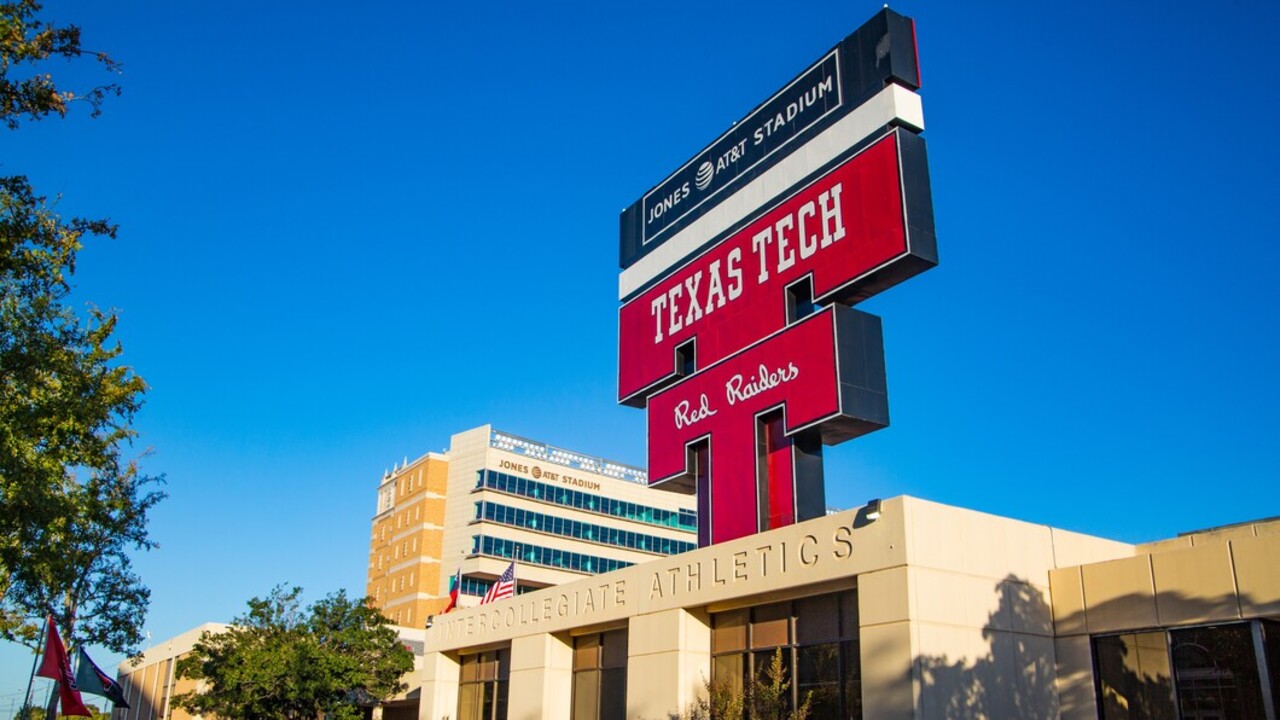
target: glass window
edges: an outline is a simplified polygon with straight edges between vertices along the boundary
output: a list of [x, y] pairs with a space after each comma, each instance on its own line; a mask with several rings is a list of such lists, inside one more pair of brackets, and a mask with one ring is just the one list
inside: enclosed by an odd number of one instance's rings
[[575, 638], [574, 647], [574, 669], [594, 669], [599, 667], [601, 653], [599, 633]]
[[1260, 621], [1260, 627], [1263, 637], [1263, 645], [1269, 678], [1273, 704], [1280, 703], [1280, 623], [1269, 621]]
[[586, 669], [579, 671], [575, 670], [573, 677], [573, 701], [572, 714], [573, 720], [599, 720], [599, 689], [600, 671], [596, 669]]
[[797, 693], [800, 698], [809, 697], [811, 704], [811, 716], [817, 718], [839, 717], [841, 696], [840, 647], [838, 643], [825, 643], [801, 647], [796, 650], [797, 673]]
[[784, 646], [789, 644], [789, 632], [792, 604], [787, 602], [753, 608], [751, 612], [750, 642], [752, 648], [765, 648], [777, 646]]
[[462, 720], [507, 720], [507, 695], [510, 666], [510, 649], [501, 649], [461, 657], [458, 716]]
[[754, 712], [771, 717], [778, 712], [784, 713], [807, 699], [812, 707], [810, 718], [861, 718], [861, 696], [859, 648], [857, 638], [856, 592], [848, 591], [839, 593], [712, 614], [712, 684], [716, 691], [741, 697], [747, 694], [744, 685], [749, 678], [758, 691], [769, 684], [770, 668], [777, 657], [785, 689], [777, 707], [757, 707]]
[[841, 627], [836, 595], [826, 595], [817, 597], [797, 600], [795, 604], [797, 618], [804, 617], [803, 623], [797, 620], [796, 627], [797, 644], [804, 645], [823, 642], [830, 642], [840, 639]]
[[1255, 651], [1251, 624], [1238, 624], [1171, 631], [1172, 653], [1179, 709], [1184, 720], [1203, 718], [1265, 718], [1258, 664], [1258, 655]]
[[1265, 717], [1265, 695], [1278, 696], [1274, 669], [1280, 639], [1276, 638], [1275, 624], [1268, 621], [1249, 622], [1093, 637], [1096, 686], [1100, 716], [1106, 720], [1174, 720], [1224, 720]]
[[581, 636], [574, 639], [574, 653], [572, 702], [573, 720], [626, 720], [626, 673], [628, 649], [626, 628], [602, 633]]
[[845, 717], [852, 718], [862, 718], [861, 687], [860, 644], [858, 640], [851, 640], [841, 643], [842, 675], [842, 695]]
[[742, 693], [746, 670], [745, 655], [741, 653], [733, 653], [713, 656], [713, 686], [726, 692], [733, 693]]
[[718, 653], [744, 650], [746, 646], [747, 619], [748, 613], [746, 609], [714, 614], [713, 620], [712, 643], [712, 653]]

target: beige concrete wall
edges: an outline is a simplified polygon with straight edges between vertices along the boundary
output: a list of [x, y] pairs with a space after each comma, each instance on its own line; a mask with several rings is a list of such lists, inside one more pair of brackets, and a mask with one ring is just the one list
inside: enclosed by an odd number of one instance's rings
[[522, 698], [522, 702], [512, 702], [508, 711], [508, 720], [537, 720], [541, 718], [569, 718], [572, 686], [572, 647], [567, 634], [540, 633], [513, 639], [512, 643], [509, 699]]
[[[1081, 562], [1132, 556], [1132, 546], [1006, 518], [906, 497], [904, 522], [908, 539], [907, 568], [859, 578], [859, 597], [864, 635], [870, 619], [906, 625], [909, 637], [898, 637], [895, 644], [873, 635], [883, 647], [877, 652], [902, 654], [910, 642], [913, 716], [902, 699], [906, 696], [901, 675], [876, 679], [879, 684], [893, 683], [891, 712], [902, 717], [1057, 718], [1060, 702], [1050, 584], [1051, 574], [1064, 562]], [[878, 703], [871, 686], [864, 680], [865, 703]], [[874, 661], [873, 649], [863, 648], [863, 665]]]
[[[1280, 611], [1280, 534], [1267, 525], [1145, 546], [1157, 552], [1135, 554], [1134, 546], [910, 498], [884, 500], [882, 517], [874, 523], [851, 511], [559, 586], [488, 606], [460, 610], [438, 619], [425, 638], [432, 671], [420, 673], [424, 698], [420, 718], [436, 718], [456, 712], [458, 650], [507, 645], [545, 650], [550, 640], [575, 631], [626, 624], [629, 630], [628, 715], [656, 718], [688, 706], [709, 673], [709, 613], [857, 585], [864, 717], [881, 719], [954, 717], [1023, 718], [1095, 718], [1089, 633], [1249, 618]], [[555, 717], [551, 709], [511, 693], [513, 717]], [[525, 667], [528, 687], [561, 687], [552, 668]]]
[[1260, 536], [1280, 534], [1280, 520], [1270, 519], [1243, 523], [1217, 528], [1184, 533], [1175, 538], [1146, 543], [1136, 547], [1139, 554], [1153, 554], [1170, 550], [1214, 544], [1223, 544], [1227, 542]]
[[705, 686], [711, 675], [710, 661], [711, 633], [708, 614], [704, 611], [677, 608], [637, 616], [630, 619], [628, 630], [627, 715], [633, 718], [664, 718], [670, 710], [687, 707], [705, 693]]
[[[884, 515], [878, 522], [863, 525], [852, 511], [627, 568], [613, 573], [590, 577], [485, 606], [461, 609], [437, 618], [425, 641], [431, 667], [449, 666], [458, 650], [511, 643], [527, 636], [552, 636], [583, 628], [629, 626], [628, 715], [661, 718], [668, 712], [681, 710], [697, 696], [710, 672], [707, 611], [749, 600], [754, 603], [804, 594], [804, 587], [830, 592], [833, 582], [849, 588], [857, 575], [905, 565], [906, 547], [900, 499], [885, 502]], [[421, 676], [423, 704], [419, 717], [436, 718], [456, 712], [456, 677], [450, 689], [425, 674]], [[512, 712], [524, 711], [513, 687], [510, 697]], [[900, 666], [910, 676], [910, 657]]]
[[1172, 549], [1162, 545], [1159, 552], [1112, 561], [1059, 569], [1051, 574], [1055, 627], [1059, 636], [1107, 633], [1150, 627], [1163, 627], [1247, 619], [1275, 613], [1280, 609], [1280, 535], [1249, 535]]
[[172, 638], [158, 642], [141, 654], [138, 662], [124, 661], [117, 666], [117, 677], [130, 708], [117, 710], [113, 715], [113, 720], [151, 720], [155, 718], [180, 720], [193, 717], [171, 705], [171, 697], [195, 688], [195, 682], [176, 678], [175, 662], [189, 653], [204, 632], [216, 633], [224, 631], [227, 626], [219, 623], [206, 623]]
[[[765, 598], [778, 591], [857, 576], [862, 573], [905, 564], [905, 542], [900, 522], [882, 520], [854, 529], [854, 512], [847, 512], [627, 568], [616, 572], [592, 577], [484, 606], [462, 609], [436, 619], [432, 630], [427, 631], [427, 651], [445, 651], [501, 642], [536, 632], [561, 632], [593, 624], [619, 623], [633, 617], [667, 610], [703, 607], [747, 597]], [[886, 501], [886, 517], [895, 511], [901, 519], [901, 501]]]
[[[173, 705], [171, 697], [191, 691], [203, 691], [206, 682], [178, 678], [175, 671], [177, 662], [190, 653], [204, 633], [216, 634], [226, 631], [230, 626], [220, 623], [206, 623], [171, 638], [156, 643], [141, 654], [138, 664], [127, 660], [117, 665], [117, 679], [131, 708], [116, 710], [112, 720], [197, 720], [214, 716], [191, 715]], [[407, 644], [422, 644], [425, 630], [402, 627], [393, 627], [401, 641]], [[418, 678], [427, 677], [427, 661], [422, 654], [415, 652], [414, 668], [409, 677]], [[394, 702], [410, 700], [415, 704], [422, 689], [416, 682], [404, 692], [390, 699]], [[456, 703], [457, 675], [456, 664], [452, 684]], [[438, 654], [432, 654], [432, 662], [438, 661]]]
[[1097, 716], [1092, 698], [1094, 683], [1088, 637], [1092, 635], [1164, 627], [1244, 620], [1280, 613], [1280, 533], [1274, 532], [1280, 522], [1239, 526], [1140, 546], [1146, 552], [1133, 557], [1057, 569], [1050, 576], [1054, 623], [1057, 634], [1059, 689], [1063, 702], [1062, 718], [1091, 718]]
[[457, 655], [453, 653], [428, 652], [410, 682], [410, 686], [419, 688], [419, 720], [438, 720], [455, 715], [457, 710], [460, 673], [460, 666]]

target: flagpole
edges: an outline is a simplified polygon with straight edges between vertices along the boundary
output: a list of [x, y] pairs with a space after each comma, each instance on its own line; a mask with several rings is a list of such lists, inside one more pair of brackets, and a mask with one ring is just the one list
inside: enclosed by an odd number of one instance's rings
[[47, 634], [47, 625], [52, 619], [46, 616], [46, 626], [39, 637], [32, 668], [24, 698], [23, 706], [29, 708], [31, 700], [31, 693], [35, 674], [38, 668], [40, 658], [44, 645], [44, 641]]
[[516, 542], [512, 562], [513, 562], [512, 567], [512, 594], [513, 598], [517, 594], [518, 586], [518, 561], [521, 549], [521, 545]]
[[46, 706], [45, 718], [51, 720], [57, 717], [60, 682], [54, 681], [51, 686], [49, 697]]

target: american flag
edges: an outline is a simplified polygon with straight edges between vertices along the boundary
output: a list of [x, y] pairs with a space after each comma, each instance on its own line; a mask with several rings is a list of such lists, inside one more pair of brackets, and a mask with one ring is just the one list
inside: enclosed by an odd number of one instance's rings
[[481, 605], [494, 601], [512, 597], [515, 589], [515, 570], [516, 564], [514, 559], [509, 566], [489, 589], [480, 601]]

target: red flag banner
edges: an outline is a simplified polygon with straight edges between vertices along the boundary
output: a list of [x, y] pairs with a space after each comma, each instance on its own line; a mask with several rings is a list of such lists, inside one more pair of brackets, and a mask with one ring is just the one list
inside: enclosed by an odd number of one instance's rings
[[448, 604], [441, 614], [449, 612], [456, 608], [461, 589], [461, 567], [459, 567], [455, 575], [451, 580], [449, 593], [450, 599]]
[[58, 682], [62, 707], [61, 714], [67, 716], [79, 716], [90, 717], [92, 713], [85, 707], [78, 688], [68, 655], [55, 627], [52, 616], [47, 619], [46, 650], [35, 675], [52, 679]]

